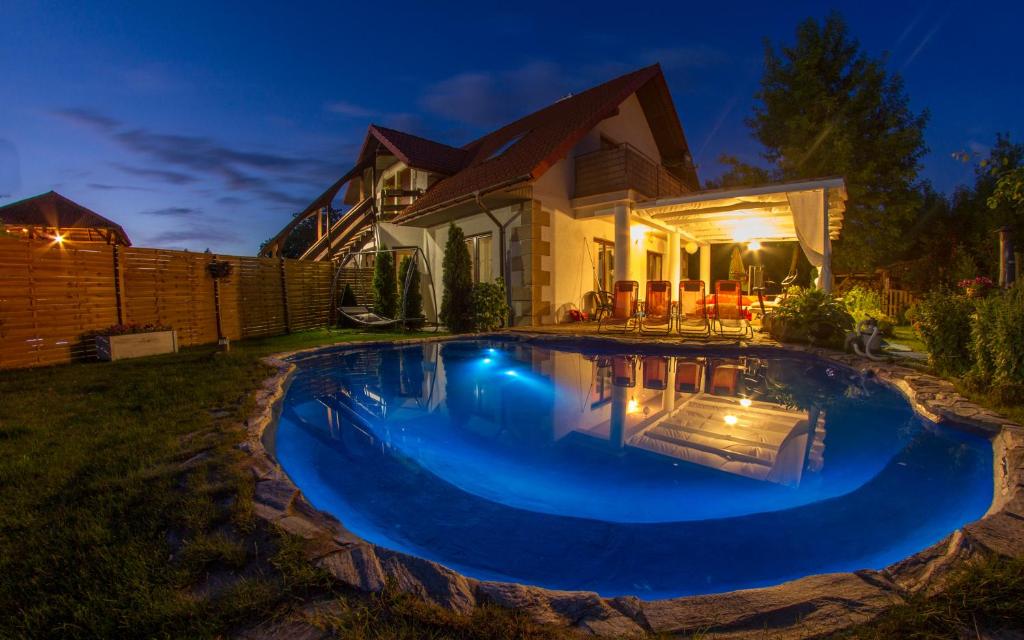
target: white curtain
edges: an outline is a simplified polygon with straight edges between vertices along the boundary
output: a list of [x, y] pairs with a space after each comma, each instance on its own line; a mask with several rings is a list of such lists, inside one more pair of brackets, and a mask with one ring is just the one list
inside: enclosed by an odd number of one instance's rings
[[794, 224], [799, 243], [804, 253], [812, 265], [820, 269], [824, 263], [825, 243], [824, 227], [823, 194], [821, 190], [786, 193], [793, 215]]

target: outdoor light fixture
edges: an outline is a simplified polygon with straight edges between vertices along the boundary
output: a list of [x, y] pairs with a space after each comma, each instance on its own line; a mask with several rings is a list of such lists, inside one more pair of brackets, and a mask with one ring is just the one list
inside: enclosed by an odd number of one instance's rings
[[724, 420], [726, 424], [730, 425], [734, 425], [736, 424], [738, 420], [736, 416], [734, 415], [729, 414], [724, 416]]
[[762, 247], [761, 243], [756, 240], [752, 240], [754, 241], [749, 242], [748, 246], [749, 250], [753, 251], [757, 251], [761, 249]]
[[64, 241], [64, 236], [59, 233], [54, 235], [54, 240], [58, 245], [62, 245]]
[[740, 405], [744, 407], [750, 407], [752, 403], [751, 399], [747, 398], [744, 398], [740, 399]]
[[639, 409], [639, 404], [637, 400], [633, 396], [629, 401], [627, 405], [627, 413], [631, 414], [636, 413]]
[[695, 242], [691, 241], [684, 244], [684, 248], [687, 253], [691, 255], [697, 252], [700, 246]]

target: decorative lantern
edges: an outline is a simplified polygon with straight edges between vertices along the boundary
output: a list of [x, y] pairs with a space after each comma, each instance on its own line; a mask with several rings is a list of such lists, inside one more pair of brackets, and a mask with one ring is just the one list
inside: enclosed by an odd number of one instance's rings
[[689, 254], [693, 254], [697, 252], [699, 247], [697, 243], [692, 241], [688, 241], [684, 246], [685, 251]]

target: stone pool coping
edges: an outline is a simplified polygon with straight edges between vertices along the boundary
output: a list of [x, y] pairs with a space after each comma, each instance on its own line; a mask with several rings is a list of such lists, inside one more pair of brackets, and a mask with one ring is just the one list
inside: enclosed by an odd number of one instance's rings
[[[255, 394], [255, 409], [246, 423], [248, 438], [242, 446], [250, 455], [248, 463], [255, 478], [254, 513], [288, 533], [307, 539], [306, 558], [341, 582], [362, 592], [380, 592], [387, 584], [464, 614], [479, 604], [490, 603], [522, 611], [538, 622], [572, 627], [599, 636], [632, 637], [653, 633], [702, 632], [704, 637], [727, 638], [805, 638], [819, 636], [870, 621], [914, 593], [941, 591], [950, 571], [982, 553], [1014, 558], [1024, 555], [1024, 428], [957, 395], [953, 383], [895, 364], [873, 361], [853, 355], [801, 345], [682, 343], [678, 340], [508, 332], [500, 333], [347, 343], [280, 354], [263, 359], [275, 371]], [[677, 349], [737, 351], [746, 354], [784, 355], [802, 352], [862, 371], [869, 370], [902, 393], [918, 413], [931, 421], [990, 436], [994, 455], [994, 499], [984, 518], [960, 528], [938, 543], [884, 569], [814, 575], [770, 587], [649, 601], [630, 596], [607, 598], [591, 592], [553, 590], [527, 585], [468, 578], [439, 564], [372, 544], [351, 533], [334, 517], [311, 506], [264, 446], [266, 429], [276, 426], [282, 401], [297, 366], [286, 358], [317, 351], [356, 349], [382, 345], [411, 344], [483, 337], [491, 337], [538, 344], [669, 346]]]

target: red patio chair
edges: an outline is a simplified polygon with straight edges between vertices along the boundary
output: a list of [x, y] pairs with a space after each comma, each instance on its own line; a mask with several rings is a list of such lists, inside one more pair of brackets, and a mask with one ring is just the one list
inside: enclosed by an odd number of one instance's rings
[[637, 325], [637, 317], [638, 295], [639, 286], [637, 281], [616, 281], [613, 288], [612, 312], [599, 321], [599, 332], [605, 331], [622, 333], [635, 330]]
[[666, 334], [671, 331], [673, 322], [672, 315], [672, 289], [670, 281], [660, 280], [647, 281], [644, 305], [644, 312], [640, 319], [640, 333], [662, 333]]
[[668, 386], [669, 361], [667, 357], [661, 356], [645, 356], [643, 359], [643, 386], [645, 389], [658, 390], [665, 390]]
[[679, 393], [695, 393], [701, 390], [703, 386], [704, 370], [703, 362], [699, 360], [688, 360], [677, 357], [676, 364], [675, 391]]
[[631, 388], [635, 386], [636, 382], [636, 374], [635, 359], [631, 356], [612, 356], [612, 382], [614, 386]]
[[703, 280], [684, 280], [679, 283], [679, 296], [677, 328], [680, 334], [709, 335], [710, 331], [706, 308], [705, 286]]
[[742, 292], [741, 282], [733, 280], [721, 280], [716, 283], [715, 304], [715, 319], [717, 323], [717, 332], [723, 336], [736, 336], [753, 337], [753, 332], [749, 322], [749, 318]]

